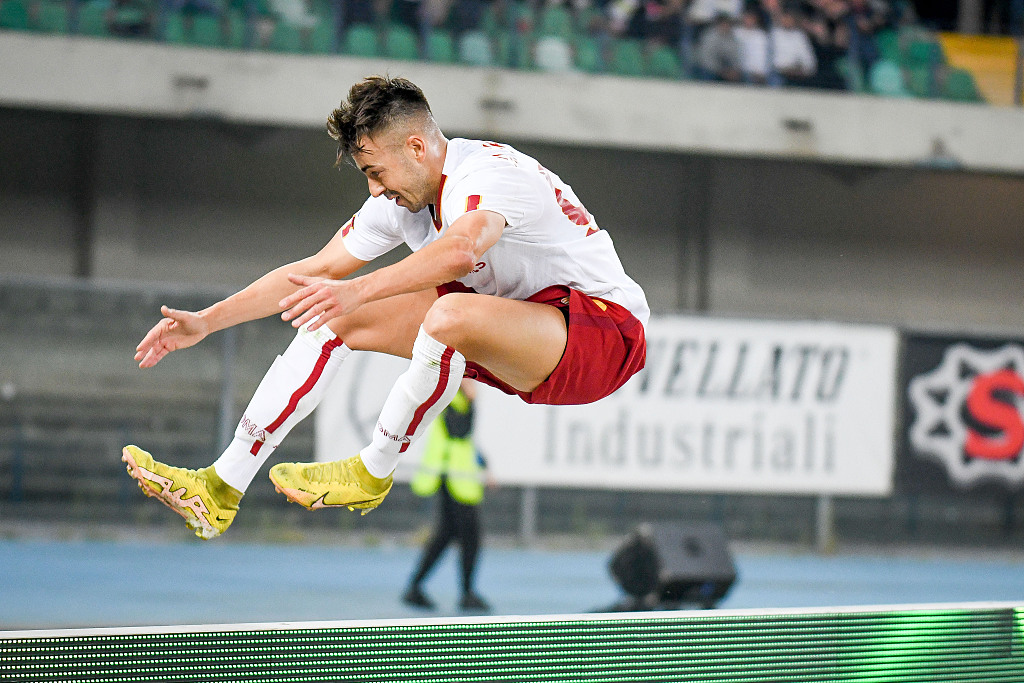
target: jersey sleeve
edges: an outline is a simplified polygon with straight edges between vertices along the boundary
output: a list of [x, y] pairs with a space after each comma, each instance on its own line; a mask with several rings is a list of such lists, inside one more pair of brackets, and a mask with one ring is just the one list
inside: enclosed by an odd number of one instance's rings
[[365, 261], [370, 261], [390, 251], [405, 241], [404, 235], [389, 208], [387, 198], [370, 196], [362, 207], [342, 228], [342, 237], [346, 250], [355, 258]]
[[502, 215], [508, 225], [514, 228], [535, 221], [542, 209], [536, 190], [530, 184], [535, 181], [529, 173], [509, 164], [507, 167], [489, 167], [471, 172], [456, 181], [443, 200], [442, 209], [449, 226], [466, 213], [477, 210], [488, 210]]

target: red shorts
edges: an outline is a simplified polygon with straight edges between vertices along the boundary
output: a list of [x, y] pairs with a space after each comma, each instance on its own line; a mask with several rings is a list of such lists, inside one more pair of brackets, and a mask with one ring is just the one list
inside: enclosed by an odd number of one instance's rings
[[[519, 396], [528, 403], [559, 405], [587, 404], [605, 397], [619, 388], [634, 374], [644, 367], [646, 355], [646, 343], [643, 325], [627, 309], [613, 302], [590, 297], [566, 286], [557, 285], [546, 288], [525, 300], [560, 307], [567, 320], [567, 344], [561, 360], [547, 379], [531, 392], [522, 392], [510, 387], [477, 363], [467, 362], [465, 376], [497, 388], [507, 394]], [[454, 292], [473, 292], [457, 281], [437, 287], [439, 297]]]

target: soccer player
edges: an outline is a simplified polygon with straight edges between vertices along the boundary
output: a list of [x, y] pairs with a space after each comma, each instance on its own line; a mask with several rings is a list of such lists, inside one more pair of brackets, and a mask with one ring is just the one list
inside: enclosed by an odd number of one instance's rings
[[[389, 491], [398, 459], [453, 399], [464, 375], [532, 403], [583, 404], [608, 396], [645, 365], [644, 327], [650, 314], [643, 291], [624, 271], [608, 234], [599, 227], [568, 185], [527, 155], [500, 143], [445, 137], [436, 124], [423, 92], [409, 80], [374, 76], [353, 85], [346, 100], [328, 118], [328, 132], [338, 143], [337, 164], [350, 160], [367, 178], [371, 197], [318, 254], [273, 270], [237, 293], [198, 313], [161, 307], [163, 317], [139, 344], [135, 358], [143, 369], [154, 366], [168, 353], [196, 344], [213, 331], [277, 313], [299, 330], [294, 341], [272, 364], [245, 411], [230, 445], [211, 466], [196, 471], [164, 465], [136, 446], [126, 446], [122, 458], [142, 489], [181, 515], [200, 538], [213, 538], [226, 531], [251, 480], [291, 428], [314, 409], [343, 361], [353, 349], [381, 352], [412, 359], [387, 396], [370, 443], [353, 457], [326, 463], [279, 463], [269, 471], [277, 491], [307, 508], [344, 507], [366, 511], [379, 505]], [[414, 252], [400, 262], [357, 277], [347, 277], [404, 241]]]

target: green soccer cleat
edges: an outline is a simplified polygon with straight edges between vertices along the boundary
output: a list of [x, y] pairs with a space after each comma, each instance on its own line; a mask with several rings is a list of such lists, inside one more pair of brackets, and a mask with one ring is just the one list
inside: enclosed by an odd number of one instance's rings
[[154, 497], [185, 519], [188, 526], [202, 539], [212, 539], [225, 532], [235, 517], [242, 494], [221, 480], [212, 466], [197, 470], [193, 470], [169, 466], [154, 460], [150, 454], [133, 445], [123, 448], [122, 460], [127, 464], [127, 470], [147, 496]]
[[364, 515], [382, 502], [392, 486], [392, 474], [382, 479], [373, 476], [366, 469], [359, 455], [348, 459], [324, 463], [279, 463], [270, 470], [270, 478], [278, 492], [286, 496], [290, 501], [295, 502], [311, 510], [330, 507], [346, 507], [352, 510], [361, 509]]

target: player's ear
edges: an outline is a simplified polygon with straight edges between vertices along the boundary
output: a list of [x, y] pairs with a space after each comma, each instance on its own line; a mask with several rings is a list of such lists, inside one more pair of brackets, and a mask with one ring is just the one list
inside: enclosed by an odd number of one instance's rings
[[407, 137], [405, 145], [406, 152], [414, 161], [421, 162], [426, 156], [426, 143], [423, 137], [417, 134], [412, 134]]

